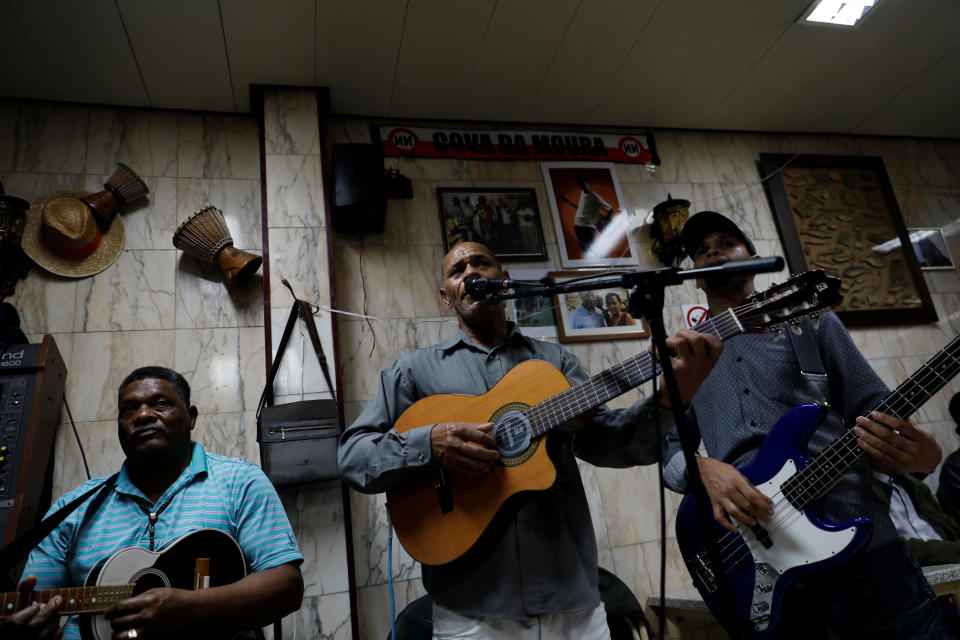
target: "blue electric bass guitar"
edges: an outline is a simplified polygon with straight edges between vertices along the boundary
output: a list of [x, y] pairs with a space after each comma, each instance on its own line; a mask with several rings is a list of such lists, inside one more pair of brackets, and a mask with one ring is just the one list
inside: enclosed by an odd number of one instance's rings
[[[737, 637], [762, 638], [771, 633], [778, 620], [783, 595], [793, 581], [804, 574], [842, 562], [863, 547], [870, 537], [872, 524], [862, 516], [840, 524], [819, 519], [813, 508], [814, 503], [840, 480], [844, 472], [865, 455], [852, 430], [848, 430], [812, 459], [805, 454], [805, 442], [823, 419], [826, 409], [812, 402], [789, 411], [773, 426], [753, 461], [738, 470], [773, 502], [774, 514], [769, 523], [759, 522], [752, 527], [734, 521], [740, 532], [736, 535], [713, 522], [717, 537], [724, 582], [730, 592], [726, 597], [718, 589], [718, 570], [709, 552], [692, 493], [681, 501], [676, 521], [676, 534], [681, 553], [697, 589], [719, 622]], [[960, 372], [960, 337], [955, 338], [883, 400], [874, 410], [906, 419]]]

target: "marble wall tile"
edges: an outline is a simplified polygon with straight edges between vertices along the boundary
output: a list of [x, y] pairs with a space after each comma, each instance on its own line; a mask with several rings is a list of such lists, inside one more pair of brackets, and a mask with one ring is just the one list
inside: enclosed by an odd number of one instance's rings
[[345, 593], [334, 594], [305, 598], [299, 610], [283, 621], [283, 635], [284, 639], [339, 640], [350, 640], [351, 633], [349, 594]]
[[[604, 509], [604, 515], [611, 546], [615, 548], [658, 540], [660, 536], [659, 487], [657, 468], [651, 465], [619, 469], [600, 468], [597, 473]], [[676, 508], [679, 504], [680, 496], [667, 489], [665, 494], [667, 509], [667, 531], [672, 535]], [[665, 429], [673, 425], [664, 425]]]
[[86, 152], [89, 111], [88, 107], [47, 103], [22, 103], [16, 129], [16, 150], [14, 167], [16, 171], [78, 174], [84, 172], [84, 160]]
[[719, 181], [702, 133], [685, 131], [663, 130], [656, 133], [656, 143], [661, 162], [656, 174], [657, 181], [668, 182], [684, 182], [713, 183]]
[[[343, 246], [336, 254], [336, 272], [341, 275], [338, 284], [338, 303], [343, 309], [383, 318], [411, 317], [418, 314], [414, 306], [413, 290], [422, 286], [422, 274], [411, 270], [409, 247], [395, 246], [383, 247], [375, 251], [363, 251], [359, 247]], [[440, 269], [438, 261], [435, 273]]]
[[0, 180], [3, 184], [6, 194], [19, 197], [32, 203], [42, 199], [46, 200], [52, 194], [62, 191], [78, 191], [83, 188], [84, 180], [82, 174], [66, 174], [21, 172], [12, 172], [0, 173]]
[[[390, 595], [389, 586], [385, 584], [362, 588], [358, 588], [358, 600], [360, 640], [382, 640], [390, 633]], [[409, 604], [426, 593], [419, 580], [394, 581], [394, 589], [395, 607], [397, 615]]]
[[182, 373], [191, 385], [194, 403], [201, 412], [212, 413], [254, 410], [264, 384], [262, 331], [255, 328], [219, 328], [215, 329], [179, 329], [175, 331], [176, 339], [174, 362], [174, 369]]
[[213, 263], [203, 262], [192, 256], [175, 250], [176, 265], [176, 302], [175, 325], [177, 329], [194, 328], [241, 327], [263, 326], [263, 276], [259, 271], [245, 282], [231, 289], [227, 287], [221, 270]]
[[[227, 413], [210, 413], [201, 410], [191, 436], [193, 440], [201, 444], [207, 452], [233, 458], [238, 458], [259, 465], [259, 454], [256, 441], [256, 420], [255, 411]], [[191, 392], [191, 404], [204, 401], [202, 397], [195, 397]]]
[[320, 157], [313, 155], [268, 155], [265, 159], [266, 166], [268, 219], [270, 228], [295, 227], [325, 227], [326, 216], [324, 208], [322, 178], [320, 170]]
[[[698, 597], [698, 593], [682, 559], [675, 538], [669, 536], [666, 541], [667, 552], [666, 557], [666, 592], [675, 597]], [[644, 557], [644, 561], [651, 584], [651, 595], [659, 593], [661, 541], [654, 541], [640, 545]], [[645, 602], [646, 596], [640, 601]]]
[[[68, 374], [67, 395], [75, 420], [84, 422], [116, 419], [117, 390], [120, 383], [127, 374], [140, 366], [153, 365], [167, 366], [176, 369], [174, 358], [174, 332], [167, 330], [146, 331], [119, 331], [74, 333], [72, 358], [73, 366], [72, 376]], [[193, 381], [187, 375], [188, 383]]]
[[[112, 420], [80, 423], [76, 425], [91, 477], [95, 478], [107, 476], [119, 470], [126, 458], [119, 443], [116, 418]], [[58, 439], [62, 437], [63, 443], [63, 455], [59, 486], [55, 486], [53, 494], [54, 498], [73, 489], [88, 479], [79, 447], [71, 426], [66, 423], [58, 432]]]
[[539, 161], [522, 161], [514, 162], [473, 160], [475, 161], [465, 161], [465, 167], [467, 178], [472, 185], [498, 187], [508, 186], [512, 187], [517, 183], [535, 183], [543, 179]]
[[305, 589], [304, 596], [309, 597], [349, 591], [347, 559], [343, 547], [345, 533], [342, 490], [337, 482], [336, 486], [328, 487], [310, 485], [292, 491], [283, 498], [291, 524], [296, 535], [301, 553], [305, 558], [301, 567]]
[[16, 145], [16, 136], [9, 134], [16, 131], [17, 122], [19, 115], [20, 105], [18, 102], [6, 100], [0, 100], [0, 131], [5, 132], [0, 137], [0, 172], [12, 171], [15, 165]]
[[613, 573], [625, 583], [630, 590], [637, 598], [641, 605], [645, 605], [647, 597], [653, 593], [652, 587], [641, 545], [629, 545], [622, 547], [616, 547], [611, 550], [612, 563], [604, 567]]
[[589, 507], [591, 519], [598, 549], [606, 551], [610, 549], [611, 545], [606, 521], [603, 517], [605, 510], [603, 502], [603, 493], [600, 485], [601, 480], [598, 468], [591, 464], [578, 460], [578, 466], [582, 482]]
[[330, 282], [327, 255], [326, 233], [321, 228], [307, 228], [275, 229], [271, 228], [269, 232], [270, 260], [270, 276], [271, 306], [289, 309], [293, 303], [293, 297], [280, 281], [286, 278], [299, 298], [313, 303], [327, 305], [330, 299]]
[[[443, 249], [437, 245], [415, 245], [410, 247], [410, 272], [411, 296], [413, 307], [416, 311], [416, 315], [424, 317], [446, 316], [455, 317], [455, 313], [442, 304], [439, 293], [442, 261], [445, 256]], [[528, 268], [529, 263], [514, 263], [519, 268]], [[505, 268], [509, 269], [508, 265], [504, 264]]]
[[219, 208], [222, 212], [234, 246], [241, 249], [259, 252], [262, 245], [261, 205], [260, 180], [201, 179], [179, 179], [177, 185], [176, 224], [178, 226], [197, 210], [209, 205]]
[[176, 178], [178, 169], [177, 156], [178, 131], [176, 113], [155, 110], [91, 107], [85, 167], [85, 172], [98, 174], [109, 173], [117, 161], [125, 164], [143, 177], [167, 176]]
[[177, 115], [178, 125], [178, 177], [209, 178], [259, 179], [259, 139], [258, 126], [254, 118], [247, 115], [205, 114], [181, 113]]
[[143, 329], [174, 329], [174, 299], [176, 250], [126, 250], [112, 267], [93, 277], [79, 280], [77, 286], [74, 330], [78, 332], [93, 331], [117, 331]]
[[264, 110], [265, 152], [267, 156], [292, 154], [305, 155], [320, 155], [319, 136], [319, 120], [317, 106], [316, 90], [311, 88], [295, 89], [286, 87], [281, 89], [267, 88], [264, 92]]
[[[355, 579], [358, 588], [386, 583], [388, 579], [388, 565], [389, 527], [385, 494], [361, 494], [351, 490], [351, 511], [354, 534], [354, 557]], [[420, 565], [406, 551], [394, 535], [392, 543], [392, 568], [394, 581], [420, 578]]]
[[39, 266], [32, 266], [25, 279], [17, 283], [14, 294], [6, 300], [17, 309], [20, 318], [22, 330], [26, 333], [46, 333], [69, 332], [73, 330], [77, 284], [77, 280], [54, 275], [42, 270]]

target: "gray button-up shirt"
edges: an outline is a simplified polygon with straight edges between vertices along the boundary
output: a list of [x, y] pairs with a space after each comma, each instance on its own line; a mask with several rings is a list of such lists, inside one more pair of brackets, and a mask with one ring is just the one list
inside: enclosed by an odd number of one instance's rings
[[[740, 335], [728, 340], [720, 359], [692, 400], [689, 415], [698, 427], [708, 456], [739, 467], [753, 460], [767, 434], [781, 416], [801, 404], [816, 401], [802, 376], [792, 342], [786, 337], [766, 333]], [[854, 425], [855, 417], [869, 414], [890, 392], [864, 358], [835, 314], [823, 314], [816, 329], [821, 358], [829, 381], [831, 407], [824, 421], [811, 435], [807, 448], [816, 454]], [[871, 488], [872, 474], [866, 463], [861, 461], [845, 474], [844, 479], [824, 498], [822, 514], [835, 521], [844, 521], [859, 515], [869, 516], [873, 524], [873, 535], [867, 548], [874, 548], [897, 537], [886, 506], [879, 502]], [[666, 484], [677, 491], [686, 491], [685, 463], [676, 428], [669, 432], [664, 476]]]
[[[654, 421], [658, 415], [647, 400], [626, 409], [612, 410], [601, 408], [588, 427], [573, 434], [556, 429], [549, 440], [559, 478], [565, 479], [554, 490], [536, 492], [517, 505], [507, 504], [500, 512], [508, 516], [498, 520], [465, 555], [446, 565], [421, 567], [424, 586], [437, 603], [464, 615], [519, 619], [540, 614], [585, 611], [600, 605], [597, 583], [597, 549], [587, 501], [574, 456], [599, 466], [621, 467], [655, 463], [658, 443]], [[474, 344], [463, 331], [440, 344], [406, 354], [380, 373], [380, 392], [342, 436], [339, 452], [340, 473], [351, 488], [370, 493], [384, 491], [412, 473], [429, 472], [437, 463], [431, 460], [430, 424], [401, 433], [391, 428], [402, 412], [419, 399], [441, 393], [480, 394], [490, 390], [513, 366], [531, 359], [544, 360], [563, 372], [573, 384], [588, 379], [578, 358], [557, 345], [525, 338], [512, 324], [505, 343], [490, 349]]]

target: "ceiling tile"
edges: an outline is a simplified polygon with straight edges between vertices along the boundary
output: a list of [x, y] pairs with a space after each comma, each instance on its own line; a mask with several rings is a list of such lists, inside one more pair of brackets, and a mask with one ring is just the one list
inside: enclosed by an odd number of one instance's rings
[[292, 0], [272, 3], [266, 12], [262, 0], [231, 0], [220, 4], [230, 70], [238, 111], [249, 111], [249, 84], [268, 84], [306, 86], [313, 86], [316, 0]]
[[[541, 79], [548, 68], [564, 35], [578, 4], [578, 0], [531, 0], [521, 3], [498, 3], [472, 73], [471, 79], [459, 116], [464, 119], [518, 121], [523, 120], [539, 88]], [[531, 37], [531, 25], [536, 25], [536, 37]]]
[[457, 118], [472, 71], [491, 17], [494, 0], [474, 0], [470, 2], [451, 2], [447, 0], [410, 0], [404, 21], [403, 36], [389, 110], [391, 116], [405, 117]]
[[9, 5], [27, 36], [49, 77], [59, 100], [139, 106], [147, 105], [147, 98], [120, 17], [112, 0], [89, 0], [81, 3], [62, 0], [39, 2], [28, 0], [9, 0]]
[[539, 122], [585, 122], [631, 50], [639, 40], [640, 34], [659, 3], [655, 0], [601, 0], [593, 2], [581, 2], [570, 26], [546, 74], [536, 97], [525, 120]]
[[960, 111], [960, 46], [958, 46], [858, 127], [855, 133], [906, 136], [924, 136], [960, 139], [960, 119], [957, 115]]
[[944, 13], [958, 14], [942, 0], [913, 0], [909, 3], [884, 2], [856, 31], [797, 24], [793, 25], [716, 110], [710, 121], [710, 126], [792, 131], [849, 132], [945, 53], [959, 40], [956, 31], [957, 17], [946, 23]]
[[0, 4], [0, 93], [8, 97], [24, 97], [38, 99], [56, 99], [57, 96], [48, 76], [10, 7], [5, 2]]
[[367, 115], [386, 115], [389, 106], [405, 15], [405, 3], [370, 0], [354, 0], [350, 2], [323, 2], [317, 0], [315, 85], [331, 88], [331, 107], [334, 112]]
[[235, 111], [235, 106], [217, 0], [166, 0], [160, 3], [147, 3], [136, 0], [117, 0], [141, 71], [146, 85], [151, 105], [155, 107], [220, 111]]

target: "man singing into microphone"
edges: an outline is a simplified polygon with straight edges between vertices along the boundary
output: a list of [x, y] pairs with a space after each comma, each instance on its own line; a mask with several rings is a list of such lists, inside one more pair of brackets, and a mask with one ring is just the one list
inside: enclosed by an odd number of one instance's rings
[[[589, 640], [610, 638], [597, 586], [597, 548], [588, 507], [575, 456], [596, 465], [615, 467], [655, 463], [659, 445], [653, 399], [643, 399], [627, 409], [611, 410], [604, 407], [583, 417], [583, 428], [553, 431], [549, 441], [560, 480], [551, 491], [536, 492], [508, 512], [502, 523], [488, 529], [470, 551], [447, 565], [422, 566], [423, 584], [434, 601], [433, 638], [539, 638]], [[551, 363], [575, 385], [587, 378], [578, 358], [558, 345], [526, 338], [506, 317], [503, 304], [491, 304], [467, 292], [464, 281], [473, 276], [495, 279], [508, 277], [490, 248], [470, 241], [456, 245], [442, 261], [441, 303], [456, 312], [460, 326], [456, 334], [439, 344], [407, 354], [380, 372], [379, 394], [343, 434], [339, 451], [340, 472], [348, 484], [361, 492], [382, 492], [423, 471], [442, 469], [456, 482], [477, 482], [500, 458], [491, 432], [493, 425], [449, 422], [423, 425], [401, 433], [391, 427], [405, 410], [422, 397], [445, 393], [475, 395], [487, 392], [515, 365], [534, 358]], [[683, 402], [687, 404], [719, 356], [723, 346], [718, 338], [683, 330], [667, 342], [677, 355], [674, 361]], [[660, 406], [668, 405], [664, 394]]]

